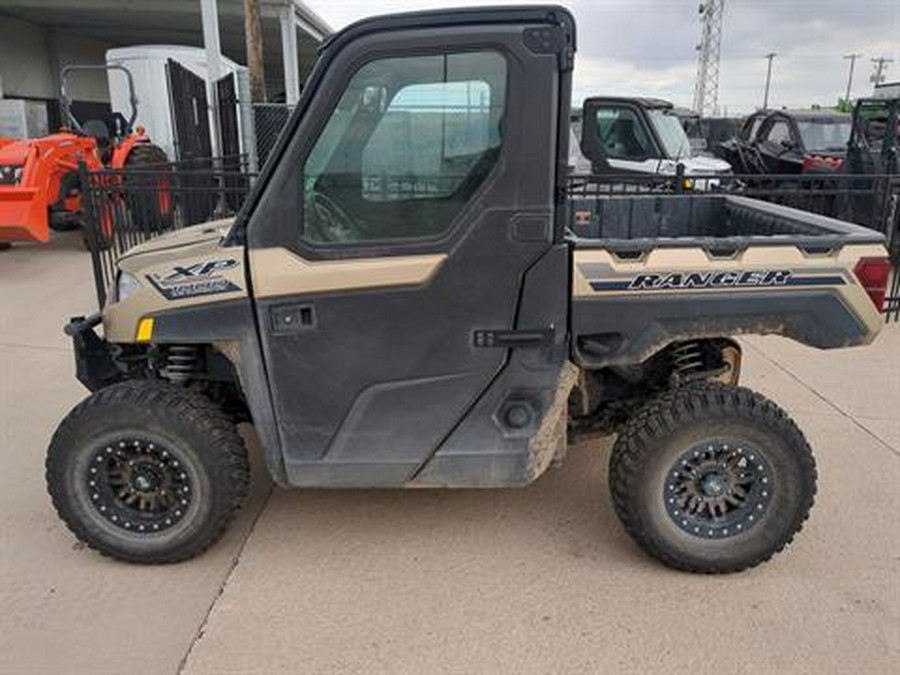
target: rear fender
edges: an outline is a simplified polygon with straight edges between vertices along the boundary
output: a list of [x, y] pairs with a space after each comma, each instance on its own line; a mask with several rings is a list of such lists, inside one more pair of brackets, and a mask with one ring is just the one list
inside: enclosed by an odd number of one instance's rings
[[111, 162], [111, 168], [116, 169], [124, 168], [132, 151], [136, 145], [150, 143], [150, 139], [147, 134], [141, 133], [132, 133], [125, 137], [122, 142], [114, 147]]

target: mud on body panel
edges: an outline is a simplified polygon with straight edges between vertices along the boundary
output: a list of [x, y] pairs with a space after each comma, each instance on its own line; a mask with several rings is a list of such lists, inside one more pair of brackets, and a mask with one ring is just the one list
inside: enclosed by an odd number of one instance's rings
[[853, 273], [854, 266], [863, 258], [884, 256], [883, 247], [875, 245], [847, 246], [821, 254], [808, 254], [793, 246], [752, 247], [729, 258], [711, 257], [702, 248], [654, 249], [635, 259], [621, 258], [606, 250], [575, 250], [574, 255], [572, 296], [577, 299], [600, 299], [611, 296], [641, 296], [653, 293], [672, 295], [687, 292], [734, 293], [736, 301], [744, 293], [779, 290], [785, 292], [814, 289], [837, 291], [850, 310], [874, 333], [881, 324], [881, 318]]
[[690, 339], [745, 334], [781, 334], [811, 346], [830, 348], [870, 343], [882, 325], [882, 318], [852, 270], [863, 257], [884, 257], [883, 248], [876, 245], [858, 245], [810, 255], [793, 246], [752, 247], [726, 259], [709, 256], [702, 248], [656, 249], [626, 260], [604, 249], [575, 250], [573, 263], [572, 312], [573, 349], [577, 363], [591, 368], [642, 361], [670, 343]]

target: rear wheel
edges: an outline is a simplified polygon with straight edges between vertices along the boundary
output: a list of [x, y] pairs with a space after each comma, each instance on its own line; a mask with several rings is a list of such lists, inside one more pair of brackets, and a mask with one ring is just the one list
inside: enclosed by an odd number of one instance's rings
[[701, 573], [730, 573], [753, 567], [781, 551], [801, 528], [813, 503], [816, 487], [816, 469], [809, 445], [795, 423], [780, 408], [762, 396], [745, 388], [705, 383], [672, 391], [645, 406], [628, 422], [616, 442], [610, 462], [609, 480], [615, 509], [626, 530], [644, 550], [672, 568]]
[[126, 191], [131, 222], [131, 226], [144, 233], [155, 233], [170, 230], [174, 222], [174, 205], [171, 176], [167, 175], [169, 171], [168, 160], [163, 150], [157, 146], [149, 144], [136, 144], [129, 153], [124, 166], [126, 170], [133, 170], [135, 174], [125, 176]]
[[170, 385], [148, 381], [134, 381], [114, 385], [87, 398], [64, 419], [54, 436], [46, 459], [46, 477], [49, 491], [58, 514], [78, 538], [100, 552], [122, 560], [141, 563], [164, 563], [185, 560], [205, 550], [219, 537], [246, 495], [249, 479], [249, 467], [244, 444], [234, 424], [217, 407], [200, 394]]

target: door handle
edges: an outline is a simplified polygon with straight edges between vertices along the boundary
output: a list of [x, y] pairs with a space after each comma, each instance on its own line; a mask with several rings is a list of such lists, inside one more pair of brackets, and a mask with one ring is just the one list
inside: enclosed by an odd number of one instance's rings
[[282, 305], [271, 307], [269, 311], [269, 319], [270, 329], [273, 335], [279, 335], [292, 334], [316, 328], [316, 318], [313, 305], [304, 304], [302, 305]]
[[473, 337], [475, 347], [492, 348], [528, 348], [533, 349], [545, 347], [551, 345], [555, 334], [552, 329], [538, 329], [534, 330], [475, 330]]

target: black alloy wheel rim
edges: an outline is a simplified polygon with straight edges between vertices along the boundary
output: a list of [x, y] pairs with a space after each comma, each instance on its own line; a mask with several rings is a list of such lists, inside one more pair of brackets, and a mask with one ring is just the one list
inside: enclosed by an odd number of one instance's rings
[[91, 505], [96, 512], [109, 523], [122, 530], [139, 535], [160, 533], [173, 527], [184, 518], [193, 500], [194, 489], [189, 472], [182, 459], [173, 450], [158, 443], [138, 438], [125, 438], [103, 445], [94, 451], [86, 471], [85, 480]]
[[716, 440], [696, 445], [682, 454], [667, 472], [662, 494], [668, 515], [679, 528], [693, 536], [708, 539], [723, 539], [740, 535], [757, 526], [767, 513], [775, 488], [771, 466], [763, 453], [747, 444]]

